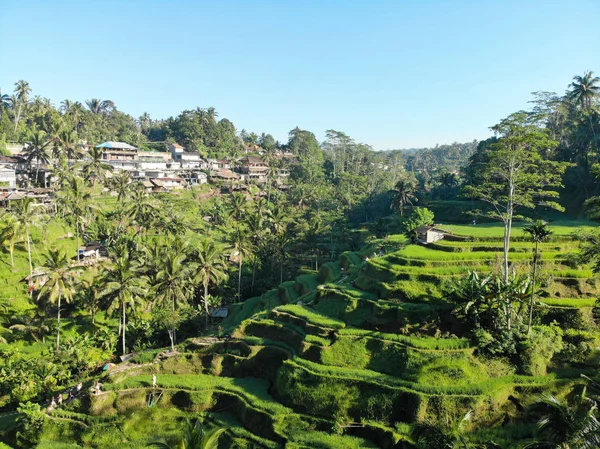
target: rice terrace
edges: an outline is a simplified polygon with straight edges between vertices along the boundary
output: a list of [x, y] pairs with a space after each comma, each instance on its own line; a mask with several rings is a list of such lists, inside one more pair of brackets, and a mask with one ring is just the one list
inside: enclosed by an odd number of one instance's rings
[[1, 6], [7, 17], [0, 31], [0, 58], [7, 63], [0, 75], [0, 448], [359, 449], [600, 449], [600, 78], [585, 69], [597, 48], [598, 30], [579, 16], [600, 17], [600, 4], [585, 0], [575, 9], [550, 2], [295, 2], [145, 2], [143, 12], [138, 2], [7, 2]]

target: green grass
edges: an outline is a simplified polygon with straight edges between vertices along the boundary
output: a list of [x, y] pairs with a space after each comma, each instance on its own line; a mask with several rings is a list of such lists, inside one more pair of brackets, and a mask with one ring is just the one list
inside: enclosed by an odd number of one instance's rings
[[[447, 261], [456, 262], [471, 261], [492, 260], [502, 256], [501, 252], [494, 253], [490, 252], [449, 252], [439, 251], [418, 245], [408, 245], [400, 251], [394, 253], [393, 255], [400, 258], [413, 259], [431, 261]], [[557, 259], [565, 255], [559, 251], [549, 251], [540, 253], [542, 260]], [[517, 253], [509, 255], [510, 260], [527, 260], [531, 259], [531, 255], [526, 253]]]
[[597, 300], [596, 298], [539, 298], [539, 302], [554, 307], [578, 308], [585, 307], [594, 307]]
[[[485, 237], [503, 238], [504, 229], [501, 223], [483, 223], [475, 225], [443, 225], [441, 228], [458, 235], [476, 237], [474, 238]], [[591, 230], [597, 228], [598, 224], [585, 220], [563, 220], [550, 222], [549, 221], [548, 225], [553, 234], [559, 236], [568, 236], [579, 230]], [[518, 222], [513, 224], [512, 237], [527, 237], [527, 234], [522, 230], [529, 224], [524, 222]]]
[[294, 305], [283, 305], [274, 310], [293, 315], [302, 319], [311, 324], [322, 327], [334, 329], [340, 329], [346, 326], [343, 321], [332, 318], [306, 306]]
[[338, 331], [340, 336], [363, 337], [375, 338], [392, 342], [401, 343], [412, 348], [426, 350], [471, 350], [471, 344], [469, 340], [465, 338], [438, 338], [423, 336], [406, 336], [398, 334], [385, 333], [361, 329], [348, 328]]

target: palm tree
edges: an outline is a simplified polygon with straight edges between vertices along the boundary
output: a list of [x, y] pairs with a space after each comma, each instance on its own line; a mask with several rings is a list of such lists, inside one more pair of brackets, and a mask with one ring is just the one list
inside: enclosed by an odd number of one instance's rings
[[142, 187], [136, 187], [132, 192], [129, 203], [125, 211], [125, 215], [137, 225], [139, 229], [143, 231], [139, 233], [139, 238], [146, 234], [159, 210], [150, 197]]
[[101, 148], [93, 147], [89, 149], [88, 155], [90, 160], [84, 164], [83, 170], [87, 180], [92, 180], [92, 185], [95, 185], [96, 179], [104, 179], [107, 172], [113, 172], [113, 167], [103, 162], [103, 149]]
[[5, 108], [9, 108], [11, 104], [11, 100], [9, 95], [7, 94], [2, 94], [0, 89], [0, 118], [1, 120]]
[[568, 86], [572, 89], [567, 92], [567, 97], [580, 104], [581, 108], [585, 110], [589, 109], [592, 105], [594, 99], [600, 96], [600, 77], [593, 77], [593, 71], [586, 71], [583, 76], [575, 76], [572, 83]]
[[48, 138], [47, 133], [39, 129], [35, 126], [33, 126], [30, 131], [26, 148], [22, 152], [25, 157], [31, 172], [31, 165], [33, 160], [36, 159], [36, 175], [35, 180], [39, 183], [39, 175], [40, 163], [48, 164], [50, 159], [50, 155], [48, 151], [48, 147], [52, 141]]
[[[163, 303], [163, 307], [170, 307], [173, 313], [175, 313], [179, 304], [188, 302], [193, 295], [195, 287], [193, 281], [194, 264], [186, 263], [186, 254], [181, 253], [167, 249], [164, 253], [161, 262], [161, 267], [154, 277], [152, 284], [152, 290], [156, 295], [155, 300]], [[172, 329], [169, 333], [172, 351], [174, 351], [175, 335], [176, 329]]]
[[72, 111], [73, 107], [73, 102], [67, 99], [66, 99], [61, 102], [59, 109], [63, 114], [64, 115], [65, 115]]
[[203, 286], [203, 301], [206, 317], [206, 323], [208, 326], [209, 312], [208, 308], [209, 302], [209, 295], [208, 290], [210, 283], [215, 284], [223, 280], [227, 277], [224, 249], [222, 246], [216, 244], [213, 240], [206, 239], [201, 241], [195, 253], [195, 258], [197, 262], [197, 267], [196, 280], [198, 284]]
[[11, 261], [11, 265], [14, 269], [14, 247], [19, 237], [19, 224], [13, 215], [8, 214], [3, 217], [3, 221], [0, 225], [0, 243], [8, 249], [10, 255]]
[[218, 449], [218, 439], [225, 430], [216, 428], [207, 432], [201, 426], [200, 422], [197, 420], [192, 424], [188, 419], [184, 436], [176, 446], [169, 446], [168, 444], [161, 442], [155, 442], [151, 443], [146, 447], [153, 447], [161, 449]]
[[538, 220], [529, 226], [524, 228], [524, 231], [529, 234], [535, 245], [533, 259], [533, 263], [532, 284], [529, 308], [528, 333], [530, 333], [532, 322], [534, 298], [536, 283], [537, 267], [540, 256], [541, 256], [538, 249], [540, 243], [547, 241], [552, 233], [548, 228], [547, 223], [542, 220]]
[[108, 113], [114, 110], [115, 106], [113, 102], [109, 100], [105, 100], [103, 101], [99, 99], [94, 98], [90, 100], [86, 100], [86, 104], [91, 112], [94, 114], [103, 114]]
[[532, 404], [528, 410], [533, 414], [539, 416], [538, 425], [539, 436], [537, 441], [527, 445], [524, 449], [594, 449], [600, 447], [600, 423], [596, 417], [597, 409], [596, 405], [591, 403], [582, 403], [573, 409], [553, 396], [547, 396]]
[[89, 311], [92, 319], [92, 324], [95, 324], [95, 318], [100, 302], [100, 290], [101, 286], [98, 277], [94, 277], [93, 280], [85, 279], [81, 281], [79, 291], [79, 301], [82, 307]]
[[79, 236], [84, 230], [84, 226], [88, 221], [90, 216], [97, 208], [92, 201], [92, 196], [90, 190], [86, 186], [81, 177], [74, 177], [69, 180], [68, 187], [64, 194], [65, 206], [75, 219], [76, 235], [76, 254], [78, 254], [79, 242]]
[[245, 212], [246, 208], [247, 199], [242, 193], [238, 192], [234, 192], [229, 198], [229, 207], [232, 213], [236, 220], [240, 220]]
[[394, 197], [391, 204], [391, 208], [395, 210], [399, 210], [401, 218], [403, 215], [403, 209], [406, 204], [410, 204], [412, 206], [413, 202], [411, 201], [415, 199], [414, 193], [416, 189], [416, 183], [408, 178], [397, 181], [394, 189], [390, 192], [394, 194]]
[[30, 284], [29, 288], [32, 293], [31, 282], [33, 274], [33, 270], [31, 254], [31, 245], [30, 228], [37, 226], [42, 222], [43, 215], [39, 213], [39, 212], [35, 206], [32, 198], [27, 197], [16, 203], [12, 212], [13, 216], [19, 228], [19, 235], [25, 235], [27, 246], [30, 274], [29, 280]]
[[119, 253], [111, 267], [106, 267], [102, 274], [100, 283], [104, 287], [99, 296], [108, 298], [109, 302], [108, 309], [109, 313], [119, 309], [121, 315], [120, 319], [119, 332], [122, 338], [122, 354], [126, 354], [126, 326], [127, 306], [132, 307], [144, 297], [145, 293], [144, 284], [145, 278], [141, 275], [139, 263], [131, 257], [128, 250], [124, 247], [119, 249]]
[[46, 296], [50, 303], [57, 303], [58, 312], [57, 313], [57, 331], [56, 350], [59, 351], [60, 345], [60, 328], [61, 306], [61, 300], [64, 299], [67, 303], [72, 300], [75, 281], [78, 273], [71, 268], [69, 259], [63, 251], [50, 249], [46, 258], [45, 264], [41, 269], [43, 273], [38, 276], [48, 278], [40, 290], [40, 295]]
[[273, 243], [275, 247], [275, 249], [280, 266], [280, 283], [284, 282], [283, 281], [283, 268], [287, 259], [289, 255], [289, 249], [292, 243], [292, 239], [288, 233], [284, 231], [277, 234], [277, 235]]
[[238, 262], [238, 300], [241, 300], [241, 287], [242, 273], [243, 259], [251, 254], [251, 242], [247, 230], [238, 225], [231, 233], [229, 236], [229, 243], [233, 251], [237, 252]]
[[[247, 222], [249, 231], [249, 235], [252, 245], [256, 248], [260, 248], [263, 241], [268, 230], [265, 225], [265, 221], [261, 213], [256, 212], [252, 214], [247, 217]], [[252, 258], [253, 265], [252, 270], [252, 279], [251, 290], [254, 294], [255, 278], [256, 266], [258, 259], [256, 256]]]
[[59, 132], [58, 137], [58, 141], [60, 146], [62, 147], [63, 153], [66, 156], [67, 160], [77, 160], [82, 159], [83, 155], [83, 151], [78, 141], [77, 134], [74, 130], [68, 130], [64, 129]]
[[128, 171], [121, 170], [112, 177], [110, 182], [110, 186], [111, 190], [117, 193], [117, 200], [120, 202], [124, 200], [130, 192], [130, 188], [132, 183], [131, 177]]
[[15, 83], [15, 90], [14, 88], [16, 104], [15, 102], [14, 105], [15, 107], [19, 106], [15, 115], [15, 133], [20, 120], [23, 107], [28, 102], [31, 89], [29, 86], [29, 83], [23, 80], [19, 80], [19, 81]]

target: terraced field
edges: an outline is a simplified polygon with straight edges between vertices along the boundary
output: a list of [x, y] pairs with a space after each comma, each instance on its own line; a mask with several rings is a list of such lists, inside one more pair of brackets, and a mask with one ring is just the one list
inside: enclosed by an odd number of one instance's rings
[[[445, 284], [473, 268], [485, 273], [500, 270], [501, 228], [454, 226], [455, 237], [426, 246], [409, 245], [400, 237], [393, 237], [398, 249], [373, 258], [373, 244], [362, 252], [342, 254], [339, 261], [323, 265], [318, 273], [305, 274], [267, 293], [231, 307], [218, 341], [191, 340], [180, 345], [178, 355], [108, 376], [103, 393], [54, 412], [45, 427], [43, 447], [120, 447], [142, 447], [161, 436], [174, 436], [179, 418], [201, 415], [227, 429], [219, 447], [244, 448], [410, 448], [410, 425], [424, 419], [435, 422], [459, 419], [471, 410], [474, 423], [487, 430], [502, 447], [517, 447], [533, 435], [534, 428], [521, 427], [518, 437], [500, 426], [543, 391], [559, 393], [581, 381], [580, 373], [595, 373], [598, 365], [597, 349], [576, 361], [561, 353], [556, 356], [546, 376], [517, 375], [508, 363], [498, 359], [488, 360], [479, 356], [450, 312], [455, 307], [444, 300]], [[571, 268], [569, 255], [578, 249], [570, 235], [575, 228], [565, 225], [556, 230], [554, 239], [542, 245], [542, 292], [535, 319], [540, 324], [560, 323], [563, 327], [565, 345], [600, 347], [600, 336], [592, 314], [599, 283], [589, 267]], [[533, 246], [524, 240], [512, 243], [511, 262], [516, 270], [528, 272]], [[152, 389], [151, 373], [158, 373], [158, 388]], [[75, 446], [52, 442], [71, 440]], [[374, 243], [385, 247], [385, 240]]]

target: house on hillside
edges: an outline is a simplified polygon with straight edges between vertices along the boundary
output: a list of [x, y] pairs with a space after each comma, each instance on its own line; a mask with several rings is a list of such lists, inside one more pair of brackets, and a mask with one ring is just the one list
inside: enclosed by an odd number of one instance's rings
[[245, 156], [241, 161], [241, 172], [246, 175], [246, 179], [249, 181], [257, 181], [262, 182], [266, 180], [268, 170], [268, 166], [260, 157], [256, 156]]
[[418, 242], [426, 244], [435, 242], [444, 238], [446, 232], [441, 229], [435, 227], [430, 225], [422, 226], [416, 229], [415, 232], [416, 233]]
[[232, 171], [228, 169], [222, 169], [220, 170], [212, 171], [210, 174], [210, 178], [216, 180], [232, 181], [237, 180], [241, 177], [240, 176]]
[[186, 182], [184, 178], [178, 177], [164, 177], [160, 178], [154, 179], [149, 180], [154, 183], [157, 181], [159, 181], [165, 189], [169, 190], [176, 189], [182, 189], [186, 186]]
[[16, 171], [14, 165], [4, 164], [0, 164], [0, 187], [17, 188], [17, 180]]
[[102, 159], [106, 161], [130, 161], [137, 160], [138, 152], [138, 148], [123, 142], [108, 141], [96, 146], [96, 148], [103, 148], [103, 154]]

